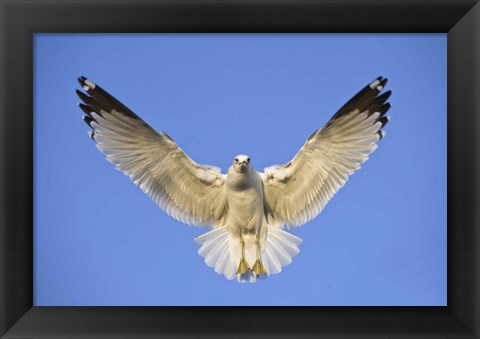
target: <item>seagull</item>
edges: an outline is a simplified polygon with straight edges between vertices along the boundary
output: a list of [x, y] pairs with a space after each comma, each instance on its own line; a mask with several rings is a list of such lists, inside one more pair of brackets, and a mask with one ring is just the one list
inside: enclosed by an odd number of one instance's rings
[[387, 101], [392, 91], [381, 93], [387, 82], [387, 78], [379, 77], [372, 81], [335, 113], [325, 125], [312, 133], [292, 160], [285, 164], [266, 167], [263, 172], [256, 171], [249, 156], [244, 154], [236, 155], [226, 175], [217, 167], [198, 164], [187, 155], [165, 131], [158, 132], [127, 107], [89, 79], [82, 76], [78, 80], [84, 92], [77, 89], [76, 93], [83, 102], [78, 105], [84, 113], [83, 119], [90, 127], [89, 135], [95, 142], [97, 147], [116, 168], [125, 174], [163, 210], [178, 221], [207, 229], [205, 233], [193, 239], [200, 246], [198, 253], [203, 256], [206, 264], [230, 280], [237, 278], [239, 282], [253, 282], [281, 272], [282, 268], [292, 262], [292, 257], [298, 254], [302, 239], [288, 232], [293, 228], [301, 226], [316, 217], [334, 195], [377, 147], [377, 142], [386, 135], [382, 129], [390, 118], [385, 115], [391, 106]]

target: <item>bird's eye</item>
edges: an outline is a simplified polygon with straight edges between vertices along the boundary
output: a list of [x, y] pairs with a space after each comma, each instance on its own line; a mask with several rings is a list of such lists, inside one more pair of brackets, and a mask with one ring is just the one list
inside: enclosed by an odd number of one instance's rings
[[238, 159], [236, 158], [234, 159], [235, 163], [238, 163]]

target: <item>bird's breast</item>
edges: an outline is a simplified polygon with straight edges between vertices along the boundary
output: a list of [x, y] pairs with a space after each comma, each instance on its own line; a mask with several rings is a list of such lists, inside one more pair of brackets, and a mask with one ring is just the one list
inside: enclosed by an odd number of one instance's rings
[[227, 198], [229, 209], [229, 225], [235, 227], [253, 229], [257, 227], [260, 227], [263, 220], [264, 209], [263, 208], [263, 191], [260, 178], [256, 172], [248, 178], [244, 173], [240, 174], [236, 173], [237, 174], [227, 175], [226, 182]]
[[226, 184], [227, 194], [237, 195], [246, 199], [247, 196], [251, 197], [263, 195], [263, 192], [260, 175], [254, 171], [246, 173], [237, 173], [233, 171], [229, 171], [226, 177]]

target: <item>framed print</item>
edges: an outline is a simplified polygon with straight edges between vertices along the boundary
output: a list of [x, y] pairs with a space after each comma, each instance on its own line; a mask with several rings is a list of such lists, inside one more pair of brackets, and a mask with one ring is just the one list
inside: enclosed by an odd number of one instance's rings
[[[382, 2], [276, 1], [242, 2], [151, 1], [140, 2], [118, 1], [58, 1], [2, 2], [1, 139], [1, 335], [6, 338], [39, 337], [452, 337], [473, 338], [479, 337], [478, 238], [479, 6], [477, 1]], [[241, 265], [231, 271], [207, 268], [190, 238], [202, 238], [203, 230], [179, 226], [109, 164], [84, 134], [88, 131], [103, 153], [112, 154], [99, 139], [100, 119], [118, 133], [120, 127], [109, 124], [143, 119], [157, 129], [171, 148], [172, 137], [192, 159], [222, 167], [224, 174], [234, 156], [244, 149], [217, 148], [218, 140], [233, 135], [249, 155], [235, 156], [236, 162], [253, 163], [257, 170], [284, 161], [283, 175], [297, 163], [288, 162], [312, 131], [321, 127], [344, 103], [366, 84], [366, 91], [378, 90], [379, 127], [389, 122], [383, 115], [392, 105], [391, 135], [379, 141], [379, 149], [323, 211], [319, 226], [291, 231], [292, 237], [304, 238], [300, 254], [279, 276], [270, 274], [278, 259], [246, 257], [246, 272], [260, 278], [264, 259], [268, 280], [242, 285], [226, 279], [242, 280]], [[125, 114], [110, 121], [94, 113], [97, 106], [111, 105]], [[279, 207], [264, 211], [273, 218], [290, 219]], [[103, 88], [132, 109], [138, 116], [104, 93]], [[181, 221], [179, 216], [159, 200], [159, 205]], [[307, 140], [309, 153], [318, 132]], [[215, 159], [209, 155], [214, 147], [221, 156]], [[315, 265], [325, 269], [306, 274]], [[109, 158], [124, 172], [129, 169]], [[84, 112], [87, 125], [78, 122]], [[218, 116], [208, 111], [217, 105]], [[368, 49], [373, 57], [357, 52]], [[276, 115], [255, 113], [273, 110]], [[114, 150], [132, 146], [130, 141]], [[351, 226], [360, 217], [357, 229]], [[82, 102], [79, 109], [72, 100]]]

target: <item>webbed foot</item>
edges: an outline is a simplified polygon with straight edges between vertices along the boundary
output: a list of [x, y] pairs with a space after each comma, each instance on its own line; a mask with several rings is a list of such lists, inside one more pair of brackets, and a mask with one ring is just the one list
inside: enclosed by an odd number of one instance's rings
[[239, 274], [244, 274], [247, 270], [251, 269], [250, 268], [247, 262], [244, 258], [241, 258], [240, 261], [238, 268], [236, 273]]
[[257, 260], [254, 265], [252, 271], [257, 275], [265, 274], [267, 273], [263, 265], [260, 261], [261, 260]]

